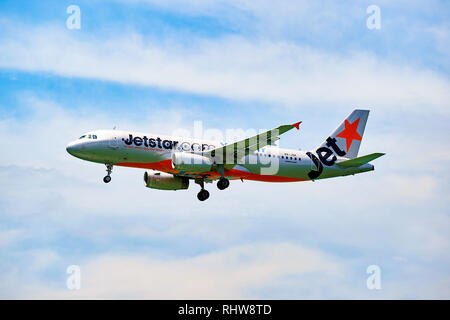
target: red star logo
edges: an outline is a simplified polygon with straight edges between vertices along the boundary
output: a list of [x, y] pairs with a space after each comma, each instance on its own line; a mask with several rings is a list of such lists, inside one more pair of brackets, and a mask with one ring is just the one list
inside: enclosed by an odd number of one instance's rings
[[345, 129], [339, 133], [336, 137], [345, 138], [346, 140], [347, 152], [348, 152], [353, 141], [353, 140], [357, 140], [361, 141], [362, 137], [358, 134], [357, 129], [360, 119], [361, 118], [359, 118], [352, 123], [349, 123], [346, 119], [345, 122]]

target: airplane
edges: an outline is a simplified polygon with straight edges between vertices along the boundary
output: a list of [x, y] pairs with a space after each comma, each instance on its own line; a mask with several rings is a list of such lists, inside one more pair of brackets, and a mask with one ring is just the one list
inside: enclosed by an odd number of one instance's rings
[[288, 125], [281, 125], [276, 128], [234, 143], [224, 145], [217, 141], [169, 136], [156, 134], [115, 130], [97, 130], [89, 132], [67, 145], [66, 149], [68, 153], [75, 157], [92, 162], [105, 164], [107, 173], [103, 180], [106, 184], [110, 182], [113, 166], [129, 167], [147, 169], [144, 174], [145, 187], [163, 190], [179, 190], [188, 189], [191, 179], [202, 188], [196, 197], [202, 202], [209, 198], [209, 193], [205, 188], [205, 183], [211, 183], [217, 180], [218, 189], [223, 190], [229, 187], [231, 180], [250, 180], [268, 182], [288, 182], [307, 181], [351, 175], [374, 170], [374, 166], [368, 162], [383, 156], [383, 152], [357, 157], [370, 110], [355, 109], [325, 140], [320, 146], [308, 152], [292, 149], [282, 149], [275, 145], [281, 135], [295, 128], [299, 131], [301, 121]]

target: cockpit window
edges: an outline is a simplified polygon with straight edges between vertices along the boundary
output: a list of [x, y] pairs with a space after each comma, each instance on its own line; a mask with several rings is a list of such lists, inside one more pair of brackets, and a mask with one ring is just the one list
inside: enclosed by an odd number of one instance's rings
[[90, 135], [84, 135], [79, 138], [80, 139], [85, 139], [83, 138], [92, 139], [97, 139], [97, 135], [93, 135], [89, 134]]

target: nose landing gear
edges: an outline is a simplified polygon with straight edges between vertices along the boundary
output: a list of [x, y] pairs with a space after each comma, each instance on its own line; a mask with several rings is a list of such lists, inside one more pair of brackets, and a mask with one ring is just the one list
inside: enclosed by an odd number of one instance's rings
[[113, 165], [111, 164], [106, 164], [107, 170], [107, 174], [103, 179], [104, 183], [109, 183], [111, 180], [111, 176]]

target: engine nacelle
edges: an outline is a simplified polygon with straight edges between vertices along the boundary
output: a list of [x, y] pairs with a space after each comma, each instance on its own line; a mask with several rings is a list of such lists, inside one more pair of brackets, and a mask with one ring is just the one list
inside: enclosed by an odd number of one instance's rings
[[211, 171], [213, 164], [212, 160], [210, 158], [197, 154], [190, 153], [186, 152], [174, 152], [172, 155], [172, 167], [176, 170], [183, 171], [194, 172], [198, 173]]
[[155, 189], [166, 190], [175, 190], [188, 189], [189, 185], [189, 179], [184, 177], [179, 177], [168, 173], [153, 171], [146, 171], [144, 174], [144, 180], [146, 187]]

